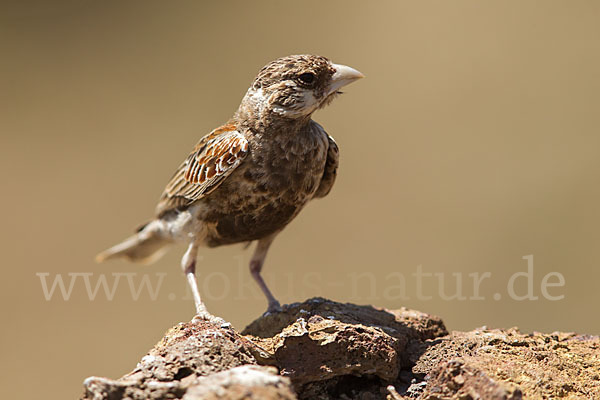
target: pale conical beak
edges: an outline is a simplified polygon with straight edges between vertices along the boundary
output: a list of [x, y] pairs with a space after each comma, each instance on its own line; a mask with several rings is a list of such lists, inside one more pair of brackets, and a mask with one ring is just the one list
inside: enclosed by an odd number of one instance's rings
[[365, 77], [362, 73], [355, 69], [348, 66], [337, 64], [332, 64], [332, 67], [337, 71], [333, 74], [328, 93], [329, 94], [333, 93], [341, 88], [357, 80]]

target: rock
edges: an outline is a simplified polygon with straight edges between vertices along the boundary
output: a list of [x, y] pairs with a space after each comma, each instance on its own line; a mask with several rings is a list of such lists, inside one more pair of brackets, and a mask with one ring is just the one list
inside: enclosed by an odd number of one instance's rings
[[[490, 330], [481, 328], [468, 332], [454, 332], [447, 336], [432, 341], [424, 353], [420, 356], [412, 370], [418, 376], [429, 375], [428, 388], [435, 386], [432, 382], [447, 381], [445, 370], [454, 369], [456, 373], [466, 378], [470, 376], [480, 376], [478, 387], [505, 387], [505, 397], [499, 394], [495, 397], [484, 397], [480, 398], [519, 399], [522, 394], [529, 398], [555, 398], [564, 397], [588, 399], [600, 397], [600, 338], [591, 336], [582, 336], [569, 333], [541, 334], [542, 333], [524, 334], [515, 329], [503, 330]], [[448, 365], [447, 360], [454, 360], [461, 364], [459, 369], [456, 364]], [[483, 377], [487, 378], [491, 383], [483, 385]], [[472, 389], [473, 393], [484, 389]], [[443, 399], [460, 397], [438, 397]], [[467, 386], [472, 386], [473, 380]], [[427, 393], [434, 393], [428, 389]]]
[[146, 381], [131, 379], [112, 380], [99, 377], [89, 377], [84, 382], [85, 392], [83, 398], [91, 400], [109, 400], [132, 399], [147, 399], [151, 400], [168, 399], [179, 399], [184, 395], [186, 388], [178, 382], [168, 382]]
[[519, 388], [513, 384], [496, 381], [487, 376], [484, 372], [464, 363], [462, 360], [453, 360], [448, 362], [444, 362], [438, 365], [429, 375], [426, 387], [420, 398], [433, 400], [444, 399], [460, 400], [473, 399], [504, 400], [522, 400], [522, 394]]
[[244, 365], [204, 377], [198, 379], [193, 385], [189, 387], [186, 393], [183, 397], [183, 400], [211, 400], [222, 399], [235, 400], [239, 399], [252, 400], [269, 400], [274, 399], [291, 400], [297, 398], [291, 387], [289, 379], [279, 376], [276, 368], [272, 367], [263, 367], [252, 365]]
[[224, 328], [205, 321], [193, 321], [186, 323], [181, 323], [170, 329], [159, 343], [141, 360], [133, 371], [118, 380], [95, 377], [91, 377], [85, 380], [84, 385], [85, 392], [83, 398], [97, 400], [138, 399], [180, 399], [188, 389], [199, 377], [225, 371], [238, 366], [256, 363], [249, 342], [232, 329]]
[[189, 377], [203, 376], [233, 368], [240, 365], [255, 364], [255, 360], [248, 346], [248, 342], [233, 329], [223, 328], [204, 321], [181, 323], [170, 329], [159, 343], [144, 357], [130, 376], [139, 376], [143, 379], [155, 379], [159, 381], [180, 381]]
[[178, 324], [143, 358], [132, 372], [117, 380], [92, 376], [84, 381], [84, 399], [97, 400], [136, 399], [327, 399], [452, 400], [544, 398], [600, 398], [600, 338], [569, 333], [523, 334], [516, 329], [502, 330], [477, 329], [470, 332], [447, 332], [440, 318], [408, 309], [392, 310], [338, 303], [320, 297], [284, 307], [284, 311], [263, 316], [251, 323], [241, 334], [229, 326], [199, 321]]
[[285, 306], [282, 312], [264, 315], [256, 320], [246, 327], [242, 334], [260, 337], [273, 337], [300, 318], [308, 319], [312, 316], [317, 315], [330, 320], [334, 320], [353, 325], [362, 325], [385, 328], [390, 332], [394, 332], [400, 335], [421, 340], [430, 339], [445, 335], [447, 331], [441, 319], [431, 315], [404, 308], [396, 310], [390, 310], [368, 306], [363, 306], [346, 303], [340, 303], [320, 298], [312, 298], [303, 303], [297, 303]]
[[418, 312], [404, 309], [394, 311], [365, 306], [338, 303], [316, 297], [304, 303], [288, 306], [282, 312], [265, 316], [253, 322], [243, 332], [254, 342], [273, 355], [274, 364], [278, 366], [282, 375], [290, 377], [298, 393], [309, 392], [312, 399], [320, 392], [339, 395], [341, 389], [352, 387], [347, 380], [334, 378], [349, 376], [366, 378], [363, 386], [370, 380], [376, 384], [378, 393], [382, 382], [396, 381], [403, 367], [408, 367], [407, 346], [414, 341], [421, 343], [428, 339], [447, 334], [441, 319]]

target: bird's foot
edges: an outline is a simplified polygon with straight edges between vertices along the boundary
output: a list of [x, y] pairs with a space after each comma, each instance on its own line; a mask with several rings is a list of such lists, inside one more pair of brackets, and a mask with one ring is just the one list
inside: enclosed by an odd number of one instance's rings
[[275, 300], [270, 302], [267, 309], [263, 316], [267, 316], [273, 314], [278, 313], [282, 311], [282, 308], [280, 304], [277, 300]]
[[198, 313], [193, 317], [192, 321], [197, 323], [198, 322], [209, 322], [215, 325], [219, 326], [223, 328], [227, 328], [231, 327], [231, 323], [227, 322], [223, 318], [215, 316], [207, 311], [203, 311]]

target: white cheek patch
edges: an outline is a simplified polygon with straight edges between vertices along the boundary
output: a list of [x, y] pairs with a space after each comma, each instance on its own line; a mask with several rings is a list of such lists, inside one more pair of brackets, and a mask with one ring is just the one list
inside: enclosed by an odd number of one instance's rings
[[302, 95], [298, 103], [291, 107], [275, 106], [272, 111], [287, 118], [296, 118], [304, 116], [309, 114], [313, 112], [317, 109], [319, 105], [319, 101], [315, 97], [311, 90], [303, 90]]
[[314, 93], [310, 90], [305, 90], [303, 96], [303, 108], [309, 112], [312, 112], [318, 107], [319, 103], [317, 99], [315, 98]]
[[276, 114], [280, 115], [287, 118], [296, 118], [301, 117], [307, 114], [308, 114], [305, 110], [301, 108], [299, 109], [285, 108], [280, 106], [277, 106], [273, 108], [273, 112]]

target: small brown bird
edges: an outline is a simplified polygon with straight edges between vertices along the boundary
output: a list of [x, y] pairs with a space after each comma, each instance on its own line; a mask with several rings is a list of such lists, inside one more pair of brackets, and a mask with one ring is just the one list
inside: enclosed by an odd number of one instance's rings
[[328, 104], [340, 93], [339, 89], [363, 76], [360, 72], [347, 66], [335, 64], [323, 57], [312, 55], [294, 55], [275, 60], [261, 69], [231, 120], [202, 138], [172, 177], [160, 199], [156, 211], [156, 218], [139, 229], [136, 234], [98, 255], [97, 261], [121, 257], [138, 262], [151, 262], [158, 258], [167, 245], [181, 241], [189, 245], [182, 259], [182, 266], [192, 291], [198, 316], [210, 320], [214, 318], [202, 303], [195, 276], [195, 265], [199, 246], [212, 247], [236, 243], [258, 241], [250, 263], [250, 272], [267, 298], [269, 312], [281, 309], [279, 303], [268, 288], [260, 274], [268, 249], [276, 236], [300, 211], [311, 199], [325, 197], [333, 187], [338, 166], [338, 148], [334, 140], [311, 117], [314, 111]]

